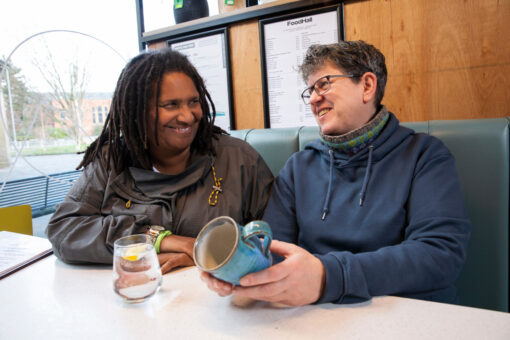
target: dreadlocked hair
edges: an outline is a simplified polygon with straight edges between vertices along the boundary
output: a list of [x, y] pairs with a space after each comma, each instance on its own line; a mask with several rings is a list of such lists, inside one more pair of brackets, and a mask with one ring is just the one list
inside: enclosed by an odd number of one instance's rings
[[152, 103], [156, 110], [155, 129], [155, 140], [158, 141], [157, 128], [159, 117], [159, 108], [157, 104], [160, 93], [161, 82], [164, 74], [172, 72], [182, 72], [191, 78], [199, 94], [200, 103], [203, 114], [199, 124], [197, 133], [191, 145], [191, 152], [216, 155], [211, 139], [218, 139], [218, 135], [227, 134], [224, 130], [214, 125], [216, 113], [214, 104], [201, 76], [196, 69], [184, 55], [169, 48], [145, 52], [135, 57], [128, 63], [120, 74], [112, 100], [111, 106], [100, 135], [86, 150], [83, 159], [76, 169], [84, 168], [91, 163], [104, 151], [108, 171], [112, 162], [117, 174], [131, 166], [147, 169], [152, 169], [152, 162], [150, 158], [149, 125], [149, 110]]

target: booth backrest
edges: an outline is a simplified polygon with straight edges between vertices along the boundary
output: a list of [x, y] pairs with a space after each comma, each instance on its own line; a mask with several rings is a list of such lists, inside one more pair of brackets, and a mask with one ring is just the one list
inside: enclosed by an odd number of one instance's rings
[[[482, 119], [402, 123], [402, 125], [437, 137], [442, 140], [454, 155], [468, 214], [472, 222], [472, 233], [468, 249], [468, 257], [457, 282], [460, 304], [470, 306], [508, 312], [510, 295], [509, 267], [509, 117], [498, 119]], [[318, 138], [318, 127], [299, 127], [293, 128], [253, 129], [232, 131], [231, 134], [248, 142], [258, 151], [276, 176], [287, 160], [293, 153], [303, 149], [307, 143]]]

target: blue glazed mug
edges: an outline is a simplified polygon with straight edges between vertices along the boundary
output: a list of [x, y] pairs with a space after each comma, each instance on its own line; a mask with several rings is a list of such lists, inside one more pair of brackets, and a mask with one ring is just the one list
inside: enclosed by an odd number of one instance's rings
[[240, 225], [231, 218], [227, 216], [220, 216], [207, 223], [202, 229], [198, 235], [195, 242], [193, 251], [194, 261], [197, 267], [203, 271], [208, 272], [217, 278], [230, 283], [239, 285], [239, 279], [249, 273], [262, 270], [270, 266], [272, 261], [271, 254], [269, 248], [272, 238], [272, 232], [269, 224], [263, 221], [253, 221], [244, 226]]

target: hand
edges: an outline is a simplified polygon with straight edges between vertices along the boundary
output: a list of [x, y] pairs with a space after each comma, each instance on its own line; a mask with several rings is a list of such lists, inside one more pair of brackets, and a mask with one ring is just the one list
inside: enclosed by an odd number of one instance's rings
[[233, 285], [227, 282], [217, 279], [210, 274], [206, 272], [201, 272], [200, 275], [201, 280], [206, 283], [208, 288], [215, 292], [220, 296], [224, 297], [225, 296], [231, 295], [233, 290]]
[[[317, 258], [304, 249], [293, 244], [274, 240], [273, 241], [270, 248], [273, 253], [283, 256], [285, 260], [262, 271], [245, 275], [240, 281], [241, 286], [237, 286], [233, 287], [233, 294], [254, 299], [280, 303], [294, 306], [310, 304], [318, 300], [322, 294], [323, 287], [325, 282], [325, 271], [322, 262]], [[222, 286], [217, 286], [221, 288], [212, 289], [216, 291], [229, 292]], [[213, 285], [216, 283], [211, 281]]]
[[177, 267], [188, 266], [194, 266], [193, 255], [193, 250], [195, 239], [190, 237], [175, 235], [170, 235], [163, 238], [160, 245], [160, 254], [158, 254], [158, 259], [161, 267], [162, 275]]
[[193, 258], [193, 250], [195, 238], [177, 235], [172, 234], [166, 237], [164, 237], [160, 245], [160, 253], [185, 253], [188, 257]]
[[158, 259], [161, 269], [162, 274], [166, 273], [177, 267], [192, 266], [194, 265], [194, 261], [187, 254], [183, 253], [158, 253]]

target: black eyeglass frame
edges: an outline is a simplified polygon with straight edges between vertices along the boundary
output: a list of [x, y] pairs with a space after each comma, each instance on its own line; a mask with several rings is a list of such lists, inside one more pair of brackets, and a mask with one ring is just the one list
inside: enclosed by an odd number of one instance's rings
[[[316, 92], [317, 95], [322, 95], [329, 91], [331, 88], [331, 84], [330, 79], [333, 78], [355, 78], [362, 77], [362, 75], [356, 74], [349, 74], [347, 75], [327, 75], [320, 78], [311, 86], [307, 88], [302, 92], [301, 97], [305, 105], [308, 105], [309, 103], [310, 98], [312, 94], [312, 90]], [[326, 78], [328, 86], [329, 87], [325, 90], [321, 92], [319, 90], [316, 86], [319, 82], [323, 80], [325, 78]]]

